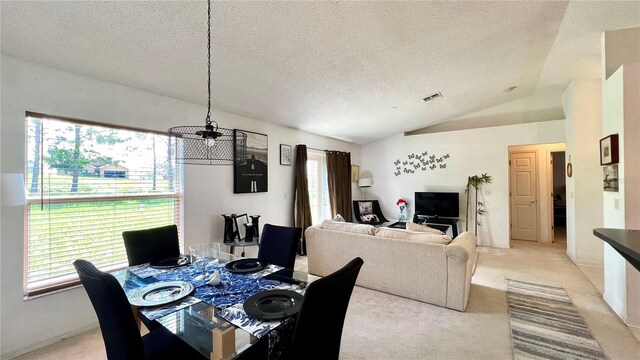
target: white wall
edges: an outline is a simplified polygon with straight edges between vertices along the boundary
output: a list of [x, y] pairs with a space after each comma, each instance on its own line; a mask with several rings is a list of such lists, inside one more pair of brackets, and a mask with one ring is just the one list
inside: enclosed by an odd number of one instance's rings
[[572, 81], [563, 94], [563, 105], [566, 116], [566, 161], [571, 160], [573, 168], [573, 176], [567, 179], [567, 254], [576, 264], [601, 267], [603, 263], [603, 248], [602, 241], [593, 235], [593, 229], [602, 226], [602, 171], [599, 160], [599, 140], [601, 136], [601, 81], [597, 80]]
[[[460, 232], [464, 231], [465, 203], [464, 189], [468, 176], [485, 173], [493, 177], [492, 184], [484, 185], [482, 197], [488, 213], [482, 220], [483, 226], [479, 227], [479, 242], [483, 245], [509, 248], [509, 185], [508, 146], [565, 142], [565, 125], [563, 120], [552, 121], [437, 133], [406, 136], [399, 134], [362, 146], [361, 172], [371, 172], [374, 184], [369, 190], [369, 198], [379, 199], [384, 214], [388, 217], [398, 214], [395, 203], [398, 198], [403, 197], [409, 201], [409, 216], [413, 213], [414, 191], [456, 191], [460, 193], [460, 201], [461, 221], [459, 225]], [[417, 171], [413, 174], [394, 175], [396, 168], [394, 161], [398, 160], [405, 161], [410, 153], [420, 154], [425, 151], [440, 156], [448, 153], [450, 157], [446, 161], [446, 168], [442, 169], [438, 166], [435, 170]]]
[[[619, 185], [619, 192], [603, 192], [604, 228], [617, 228], [640, 229], [640, 165], [637, 161], [640, 157], [639, 141], [640, 137], [640, 106], [637, 101], [640, 96], [640, 65], [623, 65], [605, 81], [603, 88], [603, 112], [602, 135], [619, 134], [619, 161], [618, 165]], [[640, 327], [640, 273], [634, 268], [615, 250], [605, 243], [604, 262], [604, 299], [626, 324]]]
[[[25, 112], [29, 111], [163, 131], [175, 125], [203, 125], [206, 107], [111, 83], [105, 82], [2, 56], [1, 79], [1, 173], [25, 173]], [[262, 215], [260, 223], [292, 224], [293, 166], [279, 166], [279, 144], [283, 143], [292, 145], [303, 143], [316, 148], [327, 148], [351, 152], [353, 164], [360, 163], [360, 146], [214, 110], [213, 117], [222, 127], [242, 129], [269, 134], [269, 193], [234, 195], [232, 189], [232, 167], [196, 166], [185, 166], [185, 246], [198, 242], [221, 239], [223, 228], [222, 213], [239, 212]], [[1, 294], [0, 355], [4, 357], [58, 340], [65, 336], [96, 325], [96, 316], [83, 288], [77, 288], [28, 300], [23, 300], [23, 206], [1, 208]]]
[[[603, 196], [604, 226], [614, 228], [640, 229], [640, 164], [638, 160], [640, 156], [640, 100], [640, 28], [635, 28], [607, 31], [602, 35], [602, 52], [603, 76], [606, 80], [603, 85], [603, 109], [602, 136], [619, 133], [619, 193], [605, 192]], [[604, 274], [604, 298], [625, 323], [640, 328], [640, 272], [633, 267], [609, 245], [605, 243]]]

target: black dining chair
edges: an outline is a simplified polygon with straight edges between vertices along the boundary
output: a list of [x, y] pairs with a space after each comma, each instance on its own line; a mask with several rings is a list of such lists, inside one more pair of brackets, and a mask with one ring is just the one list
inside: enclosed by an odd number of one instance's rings
[[258, 259], [265, 262], [285, 267], [289, 269], [293, 269], [295, 263], [297, 246], [302, 234], [302, 229], [295, 227], [287, 227], [268, 224], [265, 224], [263, 228], [259, 246]]
[[163, 260], [168, 258], [180, 256], [178, 230], [176, 225], [165, 226], [140, 230], [128, 231], [124, 231], [122, 235], [128, 259], [129, 266]]
[[113, 275], [98, 270], [90, 261], [78, 259], [73, 264], [97, 314], [106, 350], [108, 359], [130, 360], [147, 359], [204, 359], [206, 358], [163, 327], [152, 330], [148, 334], [141, 336], [135, 321], [133, 312], [124, 291]]
[[325, 360], [338, 359], [344, 321], [351, 295], [359, 272], [364, 262], [359, 256], [339, 270], [327, 276], [310, 283], [306, 290], [303, 304], [298, 316], [291, 349], [288, 358], [293, 359], [315, 358]]

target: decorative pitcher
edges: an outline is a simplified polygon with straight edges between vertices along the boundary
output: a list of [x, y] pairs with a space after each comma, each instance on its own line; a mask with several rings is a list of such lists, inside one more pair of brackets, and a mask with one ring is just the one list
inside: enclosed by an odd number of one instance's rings
[[251, 220], [253, 229], [253, 234], [252, 234], [254, 239], [259, 239], [259, 221], [260, 215], [252, 215], [250, 216]]
[[224, 225], [223, 242], [226, 243], [233, 243], [235, 239], [235, 235], [236, 233], [234, 230], [234, 220], [235, 214], [221, 214], [224, 218]]

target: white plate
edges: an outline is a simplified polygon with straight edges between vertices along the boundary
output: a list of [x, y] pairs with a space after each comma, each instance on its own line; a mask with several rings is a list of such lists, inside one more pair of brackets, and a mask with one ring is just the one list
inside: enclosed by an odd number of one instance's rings
[[156, 306], [165, 304], [184, 298], [193, 292], [194, 287], [191, 283], [183, 281], [166, 281], [162, 282], [157, 282], [132, 291], [128, 296], [130, 304], [141, 307], [148, 306]]

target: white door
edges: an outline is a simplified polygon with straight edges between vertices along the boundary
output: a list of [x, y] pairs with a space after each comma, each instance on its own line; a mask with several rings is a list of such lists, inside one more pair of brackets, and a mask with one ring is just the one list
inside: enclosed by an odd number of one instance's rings
[[511, 222], [511, 239], [537, 241], [537, 207], [538, 203], [537, 198], [537, 165], [536, 152], [510, 153], [510, 168]]

